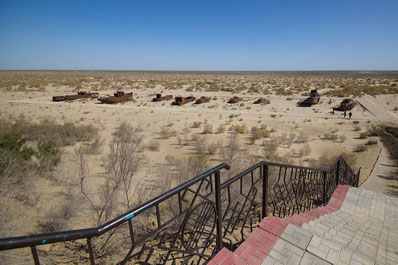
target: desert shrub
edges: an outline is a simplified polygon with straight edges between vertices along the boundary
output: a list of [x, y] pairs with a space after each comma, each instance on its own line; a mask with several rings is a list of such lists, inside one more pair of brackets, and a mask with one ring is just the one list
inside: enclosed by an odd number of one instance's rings
[[323, 153], [319, 156], [318, 160], [309, 161], [309, 166], [313, 167], [322, 168], [328, 168], [336, 161], [338, 157], [342, 156], [344, 160], [348, 163], [349, 166], [353, 168], [356, 164], [357, 158], [357, 156], [353, 154], [343, 153], [338, 149], [333, 149], [322, 152]]
[[308, 138], [309, 138], [307, 134], [306, 135], [303, 131], [299, 131], [299, 133], [296, 140], [299, 143], [303, 143], [308, 142]]
[[344, 141], [348, 138], [344, 135], [340, 135], [338, 138], [340, 142], [346, 142]]
[[199, 122], [193, 122], [192, 127], [193, 128], [199, 128], [201, 126], [202, 122], [198, 121]]
[[305, 144], [301, 150], [300, 153], [303, 155], [301, 156], [306, 156], [310, 155], [311, 151], [311, 149], [309, 145], [310, 144]]
[[244, 134], [246, 131], [246, 127], [245, 125], [241, 125], [237, 124], [238, 125], [235, 125], [232, 127], [233, 131], [239, 134]]
[[374, 145], [378, 143], [378, 141], [374, 139], [372, 139], [368, 140], [369, 141], [365, 144], [368, 145]]
[[207, 150], [209, 155], [214, 155], [217, 151], [217, 150], [221, 145], [222, 147], [222, 143], [218, 142], [216, 143], [209, 143], [207, 146]]
[[197, 154], [204, 154], [206, 149], [207, 149], [207, 142], [206, 138], [197, 137], [194, 142], [194, 144], [195, 150]]
[[325, 133], [324, 136], [325, 139], [329, 140], [336, 141], [338, 136], [336, 133]]
[[255, 126], [254, 125], [251, 129], [251, 134], [253, 139], [254, 137], [254, 140], [262, 138], [266, 138], [270, 137], [270, 131], [268, 130], [267, 129], [265, 125], [264, 125], [259, 128]]
[[357, 126], [355, 126], [354, 129], [354, 131], [361, 131], [361, 127]]
[[367, 139], [368, 137], [368, 133], [366, 132], [362, 132], [359, 134], [359, 138], [362, 139]]
[[40, 168], [46, 170], [51, 170], [58, 165], [61, 159], [61, 153], [60, 151], [54, 143], [46, 141], [39, 141], [37, 149], [38, 149], [37, 154], [39, 165]]
[[225, 127], [220, 125], [217, 130], [218, 133], [224, 133], [225, 131]]
[[35, 153], [35, 152], [32, 148], [24, 146], [27, 140], [20, 132], [12, 130], [10, 130], [0, 134], [0, 149], [10, 152], [11, 155], [16, 159], [20, 161], [26, 161], [30, 160]]
[[207, 124], [207, 122], [204, 126], [203, 130], [203, 134], [212, 134], [213, 132], [213, 126], [211, 124]]
[[362, 152], [367, 150], [368, 148], [366, 145], [362, 144], [358, 145], [357, 145], [355, 149], [356, 152]]
[[158, 141], [152, 140], [147, 146], [148, 150], [153, 151], [159, 151], [160, 147], [160, 143]]
[[172, 130], [165, 127], [167, 126], [162, 126], [159, 134], [162, 139], [168, 139], [174, 135], [176, 133]]
[[59, 146], [66, 146], [75, 144], [77, 142], [89, 141], [97, 135], [97, 129], [90, 125], [76, 125], [70, 122], [62, 124], [57, 124], [51, 121], [42, 121], [42, 123], [29, 125], [26, 132], [29, 139], [35, 139], [47, 141], [51, 142]]

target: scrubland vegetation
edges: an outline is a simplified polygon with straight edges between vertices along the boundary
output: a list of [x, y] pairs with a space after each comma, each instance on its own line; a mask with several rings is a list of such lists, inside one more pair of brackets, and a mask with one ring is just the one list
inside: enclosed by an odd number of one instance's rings
[[[222, 91], [235, 93], [260, 94], [266, 95], [273, 94], [281, 96], [290, 96], [300, 94], [305, 97], [311, 89], [317, 89], [323, 91], [327, 95], [341, 97], [368, 95], [393, 94], [398, 94], [398, 81], [394, 75], [387, 72], [383, 74], [338, 73], [331, 75], [326, 72], [322, 74], [309, 73], [299, 76], [292, 75], [280, 76], [274, 76], [265, 74], [248, 75], [243, 78], [233, 73], [221, 72], [219, 76], [205, 72], [201, 74], [186, 72], [177, 72], [172, 76], [168, 73], [157, 72], [152, 73], [138, 72], [92, 72], [88, 71], [76, 72], [61, 71], [57, 72], [22, 71], [20, 72], [6, 71], [0, 73], [0, 89], [6, 91], [44, 91], [49, 88], [60, 87], [76, 90], [94, 90], [98, 91], [111, 89], [115, 90], [120, 89], [127, 90], [145, 88], [157, 88], [165, 90], [175, 90], [183, 88], [187, 92], [199, 91], [206, 92], [215, 92]], [[268, 98], [264, 104], [269, 104]]]
[[[373, 159], [372, 153], [378, 153], [381, 141], [394, 153], [398, 149], [394, 128], [376, 126], [364, 110], [356, 108], [352, 122], [342, 117], [342, 113], [331, 114], [329, 110], [340, 102], [332, 97], [310, 108], [296, 107], [297, 97], [307, 96], [310, 89], [320, 89], [323, 98], [340, 90], [342, 96], [378, 93], [396, 93], [397, 78], [389, 75], [352, 76], [294, 75], [280, 76], [180, 73], [175, 74], [122, 72], [54, 72], [47, 74], [40, 72], [1, 72], [0, 88], [7, 97], [4, 101], [6, 107], [0, 110], [0, 187], [0, 230], [9, 236], [15, 234], [15, 230], [8, 234], [9, 222], [18, 220], [19, 216], [6, 210], [14, 207], [24, 209], [32, 219], [29, 229], [23, 226], [22, 233], [50, 232], [91, 226], [97, 226], [214, 166], [222, 162], [231, 165], [231, 170], [223, 172], [223, 179], [231, 177], [250, 166], [262, 160], [316, 167], [328, 167], [341, 154], [354, 169], [374, 163], [362, 158]], [[59, 103], [50, 102], [50, 96], [59, 92], [68, 93], [72, 90], [109, 91], [118, 89], [134, 91], [136, 99], [123, 105], [107, 106], [96, 104], [91, 100]], [[166, 94], [168, 90], [175, 96], [187, 92], [196, 96], [203, 94], [212, 98], [211, 104], [169, 106], [170, 102], [154, 103], [149, 100], [158, 92]], [[113, 240], [127, 240], [125, 235], [118, 231], [98, 240], [95, 247], [99, 260], [106, 260], [113, 248]], [[244, 102], [237, 104], [225, 104], [233, 93], [244, 98]], [[74, 254], [83, 250], [82, 243], [67, 246]], [[18, 91], [29, 92], [29, 98], [37, 95], [37, 100], [25, 100]], [[175, 211], [174, 205], [161, 205], [163, 211]], [[138, 221], [137, 225], [153, 226], [152, 220]], [[251, 105], [257, 98], [267, 98], [263, 104]], [[52, 197], [51, 206], [42, 202]], [[17, 118], [19, 113], [24, 113], [25, 117]], [[19, 95], [17, 100], [13, 101], [13, 95]], [[366, 85], [373, 88], [362, 90]], [[380, 91], [379, 86], [388, 87]]]

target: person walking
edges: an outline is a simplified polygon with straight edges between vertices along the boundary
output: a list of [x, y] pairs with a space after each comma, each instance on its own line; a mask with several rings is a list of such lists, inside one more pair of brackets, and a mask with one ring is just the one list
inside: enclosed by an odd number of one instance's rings
[[351, 120], [352, 114], [352, 112], [349, 112], [349, 120]]
[[346, 111], [344, 111], [344, 120], [346, 117]]
[[334, 117], [334, 109], [332, 109], [332, 112], [331, 112]]

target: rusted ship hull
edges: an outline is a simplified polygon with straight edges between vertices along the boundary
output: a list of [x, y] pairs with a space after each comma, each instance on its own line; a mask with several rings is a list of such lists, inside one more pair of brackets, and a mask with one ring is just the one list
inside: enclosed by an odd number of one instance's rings
[[172, 105], [176, 105], [180, 106], [188, 103], [191, 102], [195, 101], [196, 98], [194, 97], [176, 97], [174, 103], [173, 101]]
[[54, 96], [52, 99], [52, 100], [57, 102], [61, 101], [70, 100], [74, 100], [88, 98], [98, 98], [99, 94], [100, 93], [93, 92], [95, 93], [78, 92], [78, 94], [76, 95], [57, 96]]
[[158, 102], [168, 100], [170, 100], [174, 97], [171, 95], [167, 95], [162, 97], [161, 94], [157, 94], [155, 98], [152, 99], [153, 102]]
[[310, 97], [306, 99], [303, 101], [304, 104], [309, 105], [314, 105], [318, 103], [319, 103], [320, 98], [319, 97], [315, 97], [315, 98]]
[[302, 104], [307, 105], [314, 105], [318, 103], [319, 103], [320, 99], [320, 96], [317, 92], [317, 90], [311, 90], [310, 95], [309, 97], [302, 102]]
[[132, 100], [133, 96], [133, 93], [122, 93], [118, 92], [112, 97], [102, 98], [98, 98], [99, 101], [106, 104], [112, 104], [127, 101]]
[[351, 99], [347, 101], [343, 100], [344, 101], [340, 103], [340, 109], [344, 111], [348, 111], [353, 109], [357, 104], [357, 102], [353, 100], [351, 100]]
[[235, 97], [232, 98], [227, 102], [231, 104], [237, 103], [243, 101], [243, 98]]
[[206, 103], [210, 101], [212, 99], [209, 97], [202, 97], [198, 99], [197, 99], [195, 103], [198, 104]]

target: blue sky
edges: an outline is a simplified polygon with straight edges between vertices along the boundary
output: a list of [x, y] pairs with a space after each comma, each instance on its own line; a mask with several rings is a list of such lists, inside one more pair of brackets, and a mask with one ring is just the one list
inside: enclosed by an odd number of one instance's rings
[[192, 0], [178, 1], [167, 0], [157, 1], [148, 0], [134, 1], [92, 1], [56, 0], [8, 1], [0, 0], [0, 69], [39, 69], [133, 70], [398, 70], [398, 0], [308, 0], [218, 1]]

